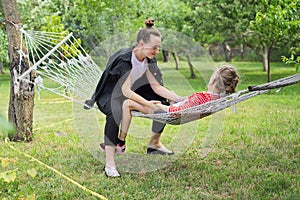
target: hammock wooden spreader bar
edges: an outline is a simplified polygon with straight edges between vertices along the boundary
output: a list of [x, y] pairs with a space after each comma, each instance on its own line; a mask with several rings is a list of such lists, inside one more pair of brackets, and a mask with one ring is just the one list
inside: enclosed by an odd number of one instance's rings
[[[272, 89], [279, 88], [290, 85], [294, 84], [300, 81], [300, 74], [296, 74], [285, 78], [280, 79], [264, 84], [256, 86], [252, 86], [247, 89], [221, 98], [213, 101], [208, 102], [204, 104], [187, 109], [176, 112], [172, 112], [168, 113], [167, 112], [154, 114], [144, 114], [139, 112], [133, 111], [132, 115], [136, 117], [140, 117], [147, 118], [164, 123], [175, 125], [179, 125], [203, 118], [217, 112], [229, 107], [242, 101], [244, 101], [253, 97], [267, 92]], [[249, 88], [254, 91], [250, 91]]]
[[293, 75], [283, 78], [279, 79], [274, 81], [259, 85], [255, 86], [249, 86], [248, 89], [249, 91], [253, 91], [269, 89], [273, 89], [283, 87], [294, 84], [300, 81], [300, 73], [298, 74]]

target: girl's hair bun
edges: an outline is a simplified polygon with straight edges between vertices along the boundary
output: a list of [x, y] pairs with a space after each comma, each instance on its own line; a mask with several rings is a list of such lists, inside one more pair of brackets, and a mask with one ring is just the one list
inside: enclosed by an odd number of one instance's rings
[[152, 18], [148, 18], [150, 19], [145, 20], [145, 24], [147, 28], [152, 28], [150, 27], [154, 26], [154, 19]]

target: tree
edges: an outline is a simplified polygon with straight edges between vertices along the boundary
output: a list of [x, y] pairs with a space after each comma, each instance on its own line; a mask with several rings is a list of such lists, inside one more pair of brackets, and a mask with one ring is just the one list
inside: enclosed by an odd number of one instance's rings
[[246, 31], [250, 20], [254, 19], [257, 9], [258, 0], [245, 1], [237, 0], [216, 0], [206, 1], [190, 0], [185, 2], [190, 6], [194, 13], [195, 14], [190, 16], [189, 24], [193, 25], [193, 37], [203, 45], [207, 45], [209, 49], [209, 47], [215, 45], [222, 46], [223, 48], [224, 56], [226, 61], [230, 62], [232, 58], [232, 46], [239, 46], [243, 44], [241, 35]]
[[271, 50], [276, 47], [281, 47], [291, 42], [299, 39], [299, 29], [300, 19], [299, 15], [300, 11], [300, 2], [297, 0], [288, 0], [284, 1], [272, 0], [265, 0], [261, 2], [261, 7], [259, 12], [257, 12], [255, 19], [251, 21], [247, 32], [245, 32], [244, 37], [246, 44], [256, 51], [262, 58], [264, 69], [268, 75], [268, 81], [270, 81], [270, 58]]
[[230, 61], [231, 57], [230, 46], [235, 45], [245, 45], [252, 48], [258, 55], [262, 56], [263, 65], [265, 71], [268, 71], [268, 81], [270, 81], [270, 54], [272, 49], [282, 47], [289, 43], [299, 40], [299, 18], [300, 0], [262, 0], [252, 0], [248, 1], [242, 0], [220, 0], [202, 1], [192, 0], [190, 1], [184, 1], [193, 9], [195, 13], [190, 22], [194, 28], [194, 38], [204, 44], [211, 44], [215, 43], [223, 45], [226, 61]]
[[23, 78], [28, 79], [29, 82], [25, 81], [19, 80], [19, 76], [29, 69], [29, 63], [27, 59], [23, 56], [21, 58], [21, 52], [26, 53], [24, 45], [22, 45], [21, 40], [22, 34], [19, 28], [21, 28], [22, 24], [18, 12], [16, 0], [1, 0], [2, 5], [4, 13], [6, 20], [6, 27], [8, 39], [8, 53], [10, 62], [11, 82], [10, 95], [8, 117], [16, 129], [15, 133], [9, 135], [10, 139], [14, 141], [18, 141], [22, 140], [31, 141], [33, 137], [32, 125], [33, 121], [34, 93], [33, 84], [29, 83], [31, 81], [33, 81], [33, 77], [30, 73]]

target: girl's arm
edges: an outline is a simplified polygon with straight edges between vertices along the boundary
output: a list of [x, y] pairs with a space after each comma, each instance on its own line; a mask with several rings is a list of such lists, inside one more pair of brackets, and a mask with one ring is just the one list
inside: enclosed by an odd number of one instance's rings
[[159, 84], [159, 83], [153, 75], [148, 69], [146, 73], [146, 74], [151, 87], [155, 93], [163, 97], [172, 101], [178, 102], [183, 100], [186, 98], [184, 97], [178, 96], [175, 92], [168, 89]]

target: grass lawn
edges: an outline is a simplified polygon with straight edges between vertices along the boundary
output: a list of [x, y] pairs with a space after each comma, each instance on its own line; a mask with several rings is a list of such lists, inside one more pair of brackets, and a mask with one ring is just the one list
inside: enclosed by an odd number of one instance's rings
[[[174, 150], [179, 149], [178, 155], [173, 158], [158, 157], [154, 158], [144, 155], [150, 133], [151, 122], [145, 119], [135, 118], [128, 137], [127, 146], [128, 157], [117, 157], [122, 174], [121, 178], [116, 179], [106, 178], [103, 172], [104, 160], [103, 154], [96, 147], [103, 138], [102, 133], [94, 133], [103, 127], [104, 118], [99, 112], [90, 119], [83, 114], [68, 100], [46, 91], [41, 91], [41, 100], [35, 99], [34, 122], [34, 140], [29, 143], [22, 142], [10, 143], [5, 142], [6, 133], [0, 129], [1, 138], [0, 143], [0, 157], [1, 161], [0, 182], [0, 199], [73, 199], [98, 199], [97, 194], [91, 195], [92, 191], [109, 199], [225, 199], [300, 199], [300, 83], [283, 88], [278, 94], [275, 90], [269, 93], [252, 98], [236, 105], [236, 113], [230, 108], [220, 112], [221, 117], [217, 119], [218, 114], [181, 126], [175, 126], [167, 125], [162, 138], [162, 142]], [[238, 68], [241, 78], [238, 90], [244, 89], [251, 85], [265, 83], [267, 79], [266, 72], [262, 72], [261, 63], [237, 62], [234, 65]], [[178, 84], [174, 90], [180, 94], [186, 95], [194, 90], [204, 90], [205, 83], [199, 78], [190, 80], [187, 66], [183, 65], [180, 71], [188, 84]], [[9, 93], [9, 74], [8, 70], [5, 75], [0, 75], [0, 115], [7, 117]], [[295, 68], [279, 63], [271, 63], [271, 76], [272, 80], [295, 74]], [[209, 130], [216, 130], [210, 150], [203, 158], [204, 142], [208, 137]], [[87, 122], [82, 125], [78, 113]], [[99, 128], [92, 123], [95, 118]], [[134, 171], [144, 167], [145, 171]]]

